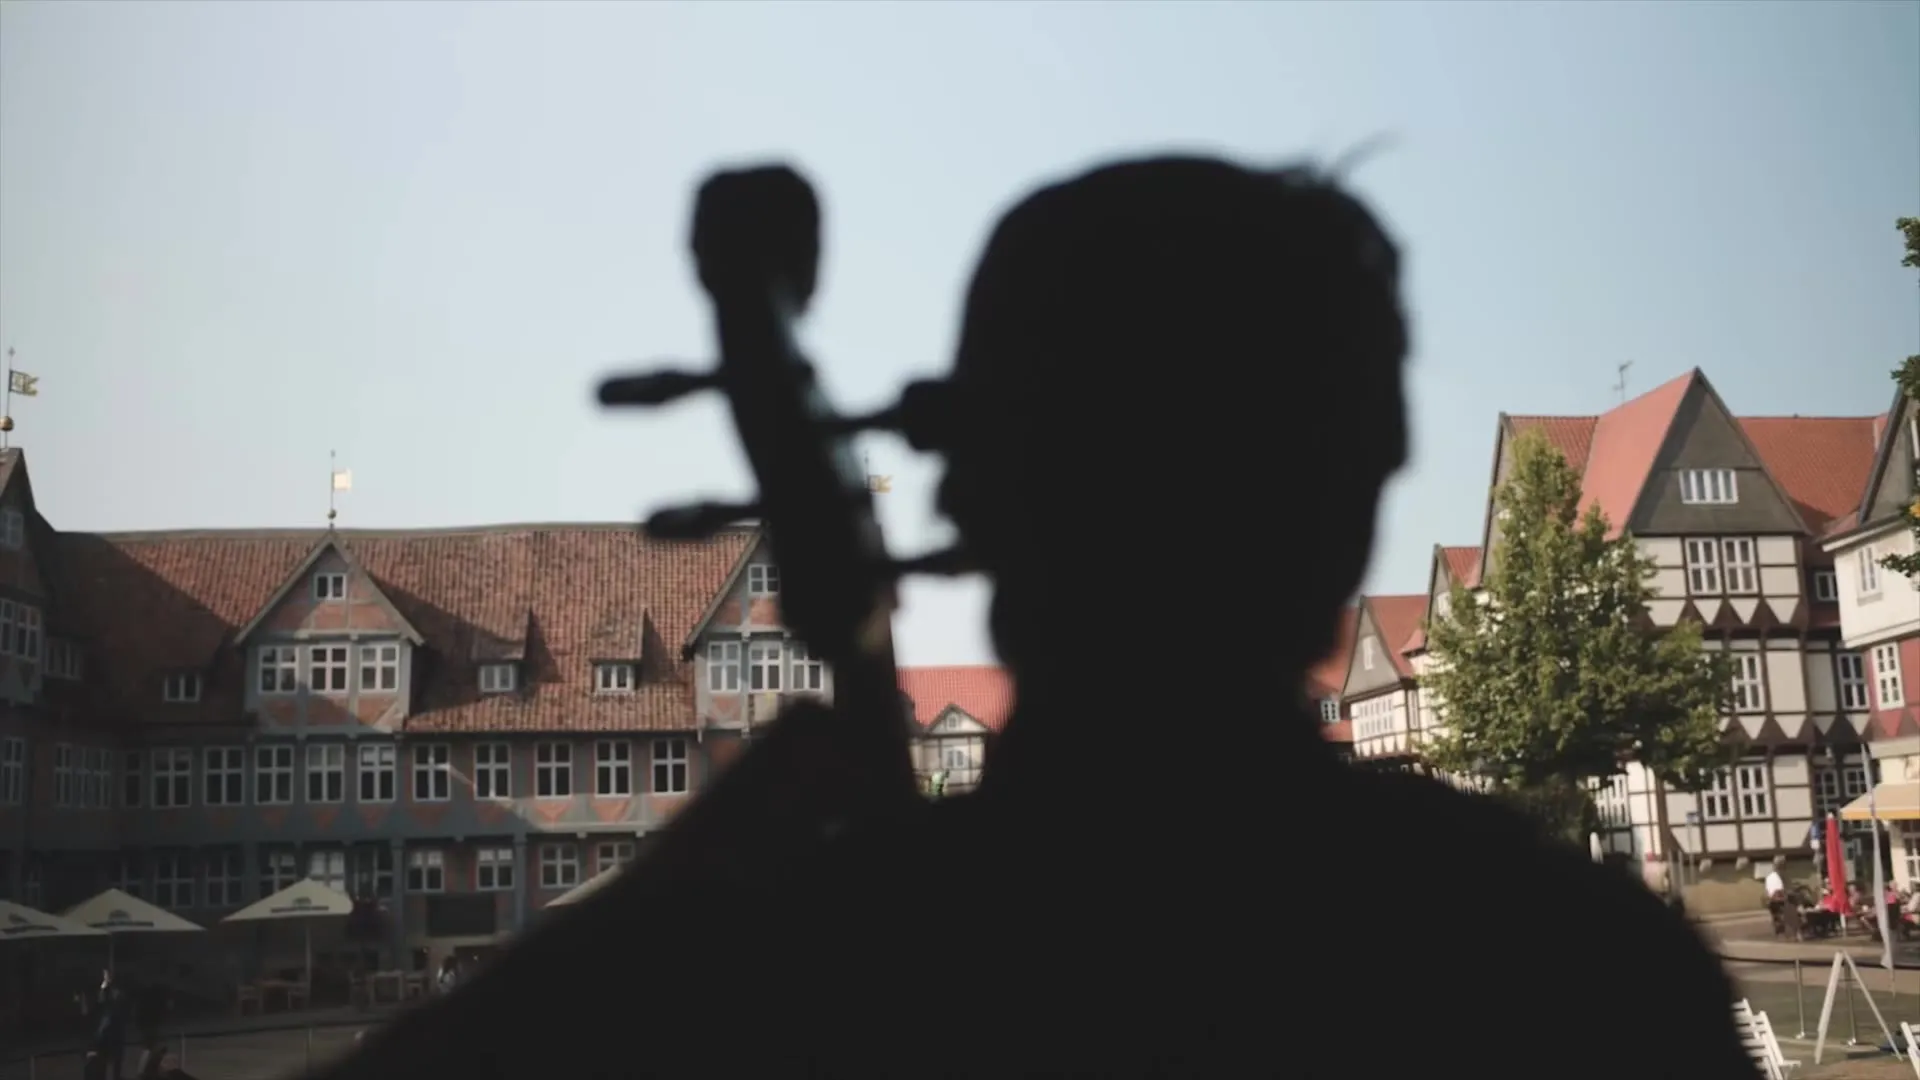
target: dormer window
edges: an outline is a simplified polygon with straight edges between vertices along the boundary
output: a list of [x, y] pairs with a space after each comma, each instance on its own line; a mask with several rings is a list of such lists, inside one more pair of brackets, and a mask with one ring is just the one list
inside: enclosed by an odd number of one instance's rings
[[1736, 475], [1732, 469], [1689, 469], [1680, 474], [1682, 503], [1692, 505], [1732, 505], [1738, 502]]
[[634, 665], [630, 663], [600, 663], [595, 665], [595, 690], [599, 693], [621, 693], [630, 692], [634, 689], [635, 677]]
[[25, 546], [25, 519], [22, 512], [12, 507], [0, 511], [0, 546], [10, 550], [18, 550]]
[[190, 703], [199, 701], [201, 697], [201, 675], [196, 672], [176, 672], [165, 676], [163, 680], [162, 698], [165, 703]]
[[315, 599], [321, 601], [345, 599], [346, 591], [346, 576], [342, 573], [319, 573], [313, 577], [313, 594]]
[[768, 563], [749, 565], [748, 572], [749, 594], [753, 596], [773, 596], [779, 593], [779, 571], [776, 565]]
[[517, 671], [515, 665], [508, 663], [489, 663], [481, 666], [479, 670], [479, 690], [486, 694], [509, 693], [517, 688]]

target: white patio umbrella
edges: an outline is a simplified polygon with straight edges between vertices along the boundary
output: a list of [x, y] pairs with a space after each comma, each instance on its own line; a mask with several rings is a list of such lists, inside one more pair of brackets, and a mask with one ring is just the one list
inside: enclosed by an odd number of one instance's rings
[[350, 916], [354, 909], [354, 901], [344, 893], [307, 877], [224, 918], [224, 923], [257, 923], [299, 920], [303, 925], [306, 981], [310, 987], [313, 961], [311, 936], [312, 920], [318, 918]]
[[1605, 863], [1605, 850], [1602, 840], [1597, 832], [1589, 832], [1589, 852], [1592, 859], [1595, 863]]
[[204, 932], [203, 927], [118, 889], [109, 889], [67, 910], [65, 918], [109, 934], [109, 970], [113, 967], [117, 937], [124, 933], [171, 933]]
[[10, 901], [0, 900], [0, 941], [11, 941], [63, 937], [105, 937], [108, 932], [68, 918], [39, 911]]

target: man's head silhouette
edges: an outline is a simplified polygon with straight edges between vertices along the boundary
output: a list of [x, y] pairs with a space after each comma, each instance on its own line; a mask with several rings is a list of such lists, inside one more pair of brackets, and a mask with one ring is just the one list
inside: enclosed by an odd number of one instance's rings
[[1160, 631], [1193, 640], [1216, 629], [1208, 620], [1253, 617], [1267, 626], [1261, 666], [1271, 675], [1300, 673], [1329, 649], [1338, 610], [1357, 588], [1368, 560], [1380, 489], [1407, 454], [1401, 371], [1408, 338], [1399, 298], [1397, 252], [1364, 206], [1310, 170], [1260, 171], [1206, 158], [1161, 158], [1113, 164], [1039, 191], [1012, 209], [995, 229], [972, 282], [950, 389], [953, 422], [942, 438], [949, 462], [939, 499], [978, 562], [995, 579], [994, 632], [1006, 663], [1029, 685], [1058, 657], [1067, 663], [1090, 615], [1136, 613]]

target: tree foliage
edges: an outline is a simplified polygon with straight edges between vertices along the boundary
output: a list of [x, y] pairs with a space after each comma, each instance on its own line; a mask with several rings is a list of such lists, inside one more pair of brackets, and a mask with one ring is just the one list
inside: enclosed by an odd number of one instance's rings
[[1422, 683], [1431, 691], [1444, 732], [1428, 750], [1430, 760], [1445, 771], [1482, 777], [1521, 803], [1565, 806], [1568, 791], [1585, 792], [1588, 781], [1620, 773], [1631, 759], [1670, 782], [1692, 790], [1731, 759], [1718, 725], [1731, 693], [1731, 667], [1723, 652], [1703, 650], [1701, 628], [1692, 622], [1659, 631], [1645, 619], [1653, 567], [1629, 536], [1608, 537], [1609, 525], [1596, 506], [1580, 516], [1580, 477], [1538, 431], [1517, 438], [1509, 477], [1496, 494], [1500, 534], [1479, 599], [1456, 582], [1445, 610], [1429, 621], [1428, 647], [1434, 663]]
[[[1896, 224], [1903, 236], [1905, 249], [1901, 266], [1920, 270], [1920, 218], [1899, 218]], [[1908, 357], [1901, 366], [1892, 372], [1893, 377], [1907, 397], [1920, 402], [1920, 355]], [[1920, 543], [1916, 543], [1915, 553], [1887, 556], [1881, 563], [1892, 571], [1911, 577], [1920, 574]], [[1920, 500], [1908, 508], [1909, 525], [1916, 532], [1916, 539], [1920, 541]]]

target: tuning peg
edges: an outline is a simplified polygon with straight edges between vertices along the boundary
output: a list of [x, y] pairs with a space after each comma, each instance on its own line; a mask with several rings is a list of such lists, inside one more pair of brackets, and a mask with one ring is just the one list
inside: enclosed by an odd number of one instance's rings
[[908, 559], [896, 560], [894, 564], [895, 573], [900, 576], [913, 575], [938, 576], [958, 576], [976, 571], [978, 567], [964, 549], [959, 546]]
[[760, 516], [759, 508], [755, 504], [703, 503], [690, 506], [670, 508], [656, 512], [650, 516], [645, 526], [648, 535], [669, 540], [693, 540], [704, 539], [733, 524]]
[[716, 374], [681, 371], [663, 371], [647, 375], [615, 377], [605, 381], [599, 386], [598, 397], [601, 404], [611, 406], [659, 406], [700, 391], [717, 388], [720, 380]]

